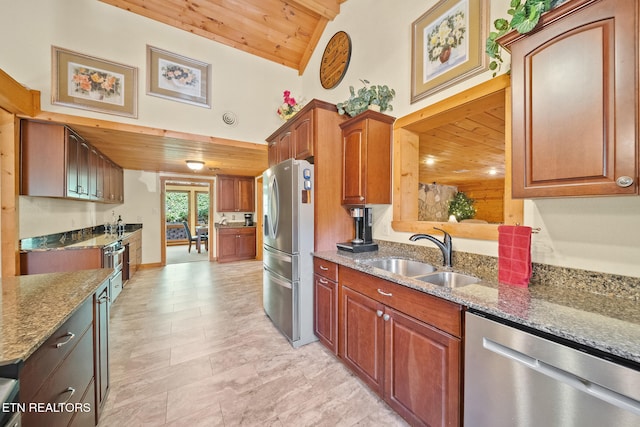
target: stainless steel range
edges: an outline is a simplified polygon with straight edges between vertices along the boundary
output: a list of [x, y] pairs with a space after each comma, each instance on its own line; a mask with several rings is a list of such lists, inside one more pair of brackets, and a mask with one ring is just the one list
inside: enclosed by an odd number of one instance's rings
[[103, 248], [103, 268], [107, 268], [114, 269], [110, 277], [110, 300], [109, 304], [113, 303], [122, 290], [123, 284], [123, 265], [125, 248], [120, 240], [108, 245]]

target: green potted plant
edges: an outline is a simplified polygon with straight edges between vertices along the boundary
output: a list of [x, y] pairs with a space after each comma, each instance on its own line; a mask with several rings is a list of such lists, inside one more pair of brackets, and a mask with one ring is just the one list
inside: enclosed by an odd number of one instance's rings
[[496, 40], [511, 30], [515, 30], [522, 34], [532, 31], [538, 23], [541, 16], [544, 12], [548, 11], [565, 0], [511, 0], [507, 13], [512, 16], [511, 20], [500, 18], [494, 21], [494, 26], [497, 31], [490, 32], [486, 42], [486, 46], [485, 51], [492, 60], [490, 63], [489, 68], [494, 71], [493, 75], [495, 76], [503, 61], [501, 53], [502, 48]]
[[353, 86], [349, 86], [350, 93], [350, 97], [345, 101], [337, 104], [338, 113], [342, 115], [346, 113], [353, 117], [365, 111], [374, 105], [371, 109], [375, 109], [381, 112], [388, 111], [392, 111], [393, 107], [390, 103], [393, 99], [395, 95], [395, 90], [390, 88], [386, 85], [373, 85], [369, 86], [370, 81], [360, 79], [364, 86], [355, 92]]

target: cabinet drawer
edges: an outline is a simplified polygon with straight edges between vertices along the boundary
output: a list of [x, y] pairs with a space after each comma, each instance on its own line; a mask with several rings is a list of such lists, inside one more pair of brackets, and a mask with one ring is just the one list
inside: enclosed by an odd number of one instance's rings
[[314, 258], [314, 273], [324, 277], [329, 280], [336, 282], [338, 281], [338, 268], [337, 264], [318, 258]]
[[462, 337], [462, 306], [425, 293], [409, 288], [345, 267], [339, 266], [340, 285], [349, 287], [377, 301], [433, 326], [454, 336]]
[[78, 343], [84, 332], [91, 326], [93, 317], [92, 303], [91, 298], [82, 304], [74, 314], [46, 341], [41, 345], [39, 349], [26, 360], [25, 365], [20, 377], [21, 381], [21, 398], [25, 401], [31, 401], [30, 398], [35, 394], [46, 379]]
[[[91, 330], [87, 330], [80, 338], [78, 343], [54, 372], [44, 383], [38, 392], [30, 399], [26, 401], [21, 397], [21, 401], [27, 404], [31, 402], [39, 404], [58, 403], [67, 403], [73, 405], [82, 401], [83, 397], [93, 378], [93, 335]], [[75, 411], [63, 410], [59, 412], [35, 411], [28, 411], [23, 414], [23, 426], [46, 426], [50, 427], [67, 426]]]

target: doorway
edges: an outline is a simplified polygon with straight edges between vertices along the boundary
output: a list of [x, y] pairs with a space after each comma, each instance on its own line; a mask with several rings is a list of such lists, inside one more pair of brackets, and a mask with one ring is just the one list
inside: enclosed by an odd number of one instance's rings
[[[214, 260], [213, 227], [213, 213], [214, 180], [204, 178], [161, 177], [161, 242], [162, 246], [161, 255], [161, 261], [163, 265]], [[201, 236], [199, 242], [192, 241], [190, 246], [187, 232], [194, 238]], [[184, 222], [190, 231], [185, 230]]]

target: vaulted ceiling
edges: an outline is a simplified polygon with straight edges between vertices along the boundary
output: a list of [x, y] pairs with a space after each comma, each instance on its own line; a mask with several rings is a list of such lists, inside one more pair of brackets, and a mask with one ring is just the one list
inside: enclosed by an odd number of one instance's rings
[[130, 11], [137, 14], [267, 59], [298, 70], [299, 74], [303, 73], [328, 22], [334, 19], [340, 13], [340, 4], [347, 0], [99, 0], [105, 3]]

